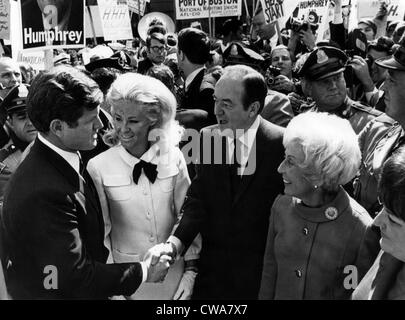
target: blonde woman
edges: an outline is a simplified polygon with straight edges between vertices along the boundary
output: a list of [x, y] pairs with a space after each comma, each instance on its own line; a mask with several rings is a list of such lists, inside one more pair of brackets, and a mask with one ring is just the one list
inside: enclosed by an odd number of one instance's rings
[[[142, 261], [145, 253], [154, 245], [165, 241], [173, 231], [181, 216], [180, 210], [190, 182], [184, 157], [177, 146], [182, 134], [181, 128], [174, 119], [176, 110], [176, 99], [162, 82], [151, 77], [133, 73], [119, 75], [112, 85], [106, 99], [111, 106], [114, 129], [103, 137], [113, 147], [94, 158], [88, 164], [88, 170], [94, 181], [99, 194], [105, 223], [105, 243], [110, 252], [109, 262], [120, 263]], [[191, 297], [197, 270], [195, 261], [199, 256], [199, 245], [197, 241], [190, 248], [183, 259], [176, 261], [161, 284], [142, 284], [131, 299], [187, 299]]]

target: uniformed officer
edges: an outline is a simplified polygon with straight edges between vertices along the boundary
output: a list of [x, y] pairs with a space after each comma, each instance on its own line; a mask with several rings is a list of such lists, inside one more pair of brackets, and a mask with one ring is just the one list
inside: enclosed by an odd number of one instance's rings
[[4, 189], [5, 185], [9, 179], [11, 174], [15, 171], [21, 161], [22, 154], [26, 147], [36, 138], [37, 132], [27, 115], [26, 99], [27, 100], [29, 85], [24, 84], [20, 84], [11, 89], [0, 105], [0, 111], [6, 115], [6, 122], [4, 125], [4, 129], [10, 138], [8, 142], [0, 151], [0, 200], [2, 201]]
[[384, 101], [387, 107], [386, 114], [378, 117], [367, 125], [365, 129], [359, 135], [363, 161], [358, 179], [355, 182], [355, 197], [358, 202], [367, 209], [372, 216], [376, 215], [380, 209], [381, 205], [378, 200], [378, 184], [380, 177], [383, 164], [388, 157], [400, 146], [405, 143], [405, 109], [402, 104], [405, 100], [405, 46], [403, 41], [401, 45], [394, 53], [393, 56], [378, 59], [374, 62], [379, 66], [388, 70], [388, 75], [382, 88], [384, 92]]
[[357, 134], [364, 128], [369, 121], [382, 114], [381, 112], [360, 103], [352, 100], [348, 97], [346, 89], [346, 84], [343, 73], [348, 63], [348, 56], [341, 50], [333, 47], [326, 46], [317, 48], [310, 53], [305, 61], [298, 70], [298, 75], [301, 79], [301, 83], [303, 92], [314, 100], [314, 109], [319, 111], [332, 113], [348, 120]]

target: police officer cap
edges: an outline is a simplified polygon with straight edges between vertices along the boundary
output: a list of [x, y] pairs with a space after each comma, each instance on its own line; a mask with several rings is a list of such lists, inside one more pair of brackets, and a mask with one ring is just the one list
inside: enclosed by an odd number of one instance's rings
[[299, 77], [304, 77], [312, 81], [320, 80], [337, 74], [345, 70], [346, 63], [348, 59], [347, 55], [341, 50], [333, 47], [327, 46], [317, 48], [310, 53], [305, 61], [299, 69], [297, 73]]
[[20, 111], [25, 111], [27, 107], [26, 103], [29, 90], [29, 85], [27, 84], [21, 84], [12, 88], [1, 103], [0, 106], [1, 113], [5, 113], [9, 114]]
[[264, 59], [261, 55], [250, 49], [245, 47], [239, 43], [233, 41], [223, 53], [224, 66], [240, 64], [249, 66], [255, 69], [261, 69]]
[[131, 61], [129, 55], [122, 51], [119, 51], [114, 54], [110, 57], [108, 58], [98, 59], [91, 62], [86, 65], [85, 66], [86, 70], [90, 72], [92, 72], [96, 69], [101, 68], [113, 68], [117, 69], [121, 71], [128, 71], [132, 70], [132, 66], [130, 65]]
[[393, 56], [389, 56], [385, 57], [375, 60], [375, 63], [379, 66], [388, 69], [401, 71], [405, 71], [405, 38], [402, 38], [400, 45], [400, 46], [395, 49]]

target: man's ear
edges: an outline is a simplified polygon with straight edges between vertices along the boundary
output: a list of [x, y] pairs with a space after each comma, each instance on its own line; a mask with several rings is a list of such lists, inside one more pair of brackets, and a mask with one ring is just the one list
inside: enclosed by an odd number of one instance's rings
[[64, 134], [64, 130], [67, 125], [68, 124], [63, 121], [58, 119], [55, 119], [51, 121], [50, 126], [50, 132], [55, 135], [59, 137], [62, 137]]
[[11, 115], [7, 115], [6, 121], [8, 125], [12, 128], [13, 128], [13, 119]]
[[185, 57], [184, 53], [180, 50], [178, 50], [178, 56], [181, 62], [182, 61], [186, 58]]
[[254, 101], [256, 102], [251, 103], [248, 108], [249, 112], [248, 116], [250, 117], [248, 118], [252, 118], [258, 115], [259, 113], [260, 108], [260, 104], [259, 101]]

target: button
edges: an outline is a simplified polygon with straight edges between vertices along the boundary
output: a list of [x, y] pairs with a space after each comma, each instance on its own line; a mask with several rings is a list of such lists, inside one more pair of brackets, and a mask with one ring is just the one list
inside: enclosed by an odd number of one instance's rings
[[151, 219], [151, 215], [148, 211], [146, 214], [146, 217], [149, 221]]
[[304, 227], [306, 228], [302, 228], [304, 229], [302, 230], [304, 235], [308, 235], [309, 233], [309, 232], [308, 228]]
[[155, 240], [155, 238], [152, 234], [149, 238], [150, 243], [151, 242], [154, 242]]
[[302, 272], [299, 270], [295, 270], [295, 273], [298, 278], [301, 278], [302, 276]]
[[148, 195], [148, 193], [145, 189], [143, 192], [144, 195]]

